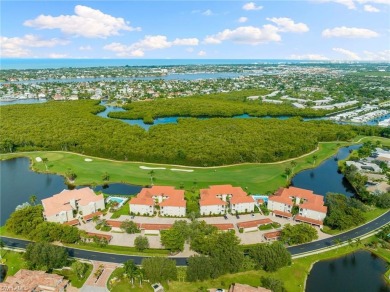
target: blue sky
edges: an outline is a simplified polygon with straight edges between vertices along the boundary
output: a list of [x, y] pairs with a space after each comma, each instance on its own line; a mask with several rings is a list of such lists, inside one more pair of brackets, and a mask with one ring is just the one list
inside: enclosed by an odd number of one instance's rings
[[298, 59], [321, 60], [390, 60], [390, 0], [324, 0], [290, 1], [115, 1], [30, 1], [6, 0], [1, 2], [1, 58], [155, 58], [190, 59], [194, 58], [229, 59]]

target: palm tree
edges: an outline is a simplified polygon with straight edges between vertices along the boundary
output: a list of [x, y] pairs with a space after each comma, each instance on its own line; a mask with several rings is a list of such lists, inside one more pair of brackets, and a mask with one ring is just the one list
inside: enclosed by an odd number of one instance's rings
[[31, 195], [29, 198], [30, 203], [33, 205], [35, 205], [37, 200], [37, 199], [36, 195]]
[[292, 171], [293, 173], [296, 166], [297, 166], [297, 162], [295, 161], [291, 161], [290, 165], [291, 165]]
[[136, 271], [136, 277], [138, 278], [139, 282], [139, 286], [142, 287], [142, 283], [144, 276], [144, 272], [142, 268], [138, 268]]
[[109, 176], [108, 172], [106, 172], [102, 175], [102, 179], [105, 183], [109, 181], [110, 180], [110, 176]]
[[129, 260], [124, 263], [124, 270], [126, 274], [129, 278], [131, 281], [132, 286], [134, 287], [134, 279], [137, 275], [137, 273], [138, 267], [134, 264], [133, 260]]
[[362, 243], [360, 238], [356, 238], [355, 240], [356, 246], [358, 246], [359, 247]]
[[2, 239], [0, 239], [0, 262], [2, 262], [2, 250], [5, 246], [5, 245]]
[[312, 157], [313, 161], [313, 166], [315, 164], [318, 157], [317, 155], [313, 155]]
[[342, 242], [340, 239], [335, 239], [334, 241], [333, 239], [333, 244], [337, 246], [337, 251], [340, 246], [341, 246]]
[[151, 185], [153, 186], [153, 181], [155, 172], [156, 171], [152, 170], [148, 173], [150, 174]]
[[353, 247], [353, 243], [352, 239], [349, 238], [348, 241], [348, 246], [352, 248]]
[[43, 164], [44, 163], [46, 170], [47, 172], [48, 170], [48, 165], [47, 167], [48, 160], [49, 159], [45, 157], [43, 158], [42, 159]]
[[291, 168], [287, 167], [285, 170], [286, 178], [286, 183], [289, 179], [289, 177], [292, 172]]
[[99, 216], [95, 215], [92, 217], [92, 222], [96, 223], [99, 219]]

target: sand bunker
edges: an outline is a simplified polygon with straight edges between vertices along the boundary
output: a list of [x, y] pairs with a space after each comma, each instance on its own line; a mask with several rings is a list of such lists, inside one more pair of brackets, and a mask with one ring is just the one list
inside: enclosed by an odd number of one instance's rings
[[187, 169], [170, 169], [173, 171], [177, 171], [188, 172], [192, 172], [195, 170]]
[[153, 167], [139, 166], [139, 168], [146, 170], [164, 170], [167, 168], [163, 167]]
[[93, 161], [93, 160], [89, 158], [87, 158], [83, 159], [87, 162], [89, 162]]

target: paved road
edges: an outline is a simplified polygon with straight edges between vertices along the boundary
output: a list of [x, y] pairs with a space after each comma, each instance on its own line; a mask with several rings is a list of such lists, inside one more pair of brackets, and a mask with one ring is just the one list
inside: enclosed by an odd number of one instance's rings
[[[373, 221], [345, 233], [321, 240], [301, 245], [290, 247], [288, 249], [292, 255], [297, 255], [302, 253], [311, 252], [334, 245], [334, 241], [339, 239], [344, 242], [350, 239], [361, 237], [370, 232], [390, 222], [390, 211]], [[140, 256], [121, 255], [83, 250], [71, 248], [67, 248], [70, 256], [85, 259], [98, 261], [118, 263], [122, 263], [130, 259], [131, 259], [137, 264], [141, 264], [142, 259], [146, 257]], [[16, 248], [25, 248], [29, 241], [11, 238], [2, 236], [1, 238], [6, 246]], [[187, 264], [187, 257], [182, 257], [178, 258], [173, 258], [178, 266], [183, 266]]]
[[343, 242], [348, 241], [348, 239], [352, 239], [361, 237], [370, 232], [386, 224], [390, 223], [390, 210], [387, 213], [376, 219], [368, 223], [350, 231], [334, 236], [321, 240], [309, 243], [296, 246], [290, 247], [288, 249], [292, 255], [297, 255], [302, 253], [311, 252], [315, 251], [315, 250], [324, 248], [329, 247], [334, 244], [335, 240], [339, 240]]

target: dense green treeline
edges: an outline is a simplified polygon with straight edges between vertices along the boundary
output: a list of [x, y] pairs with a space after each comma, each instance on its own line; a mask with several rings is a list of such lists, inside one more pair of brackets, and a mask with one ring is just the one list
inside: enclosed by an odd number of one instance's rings
[[178, 124], [158, 125], [147, 131], [137, 126], [131, 126], [120, 121], [101, 118], [93, 114], [104, 109], [95, 101], [72, 101], [70, 102], [50, 102], [42, 104], [1, 106], [0, 151], [5, 152], [37, 150], [65, 150], [95, 156], [122, 160], [206, 166], [250, 162], [268, 162], [279, 161], [304, 154], [316, 148], [318, 141], [349, 140], [357, 135], [381, 135], [381, 129], [374, 127], [362, 127], [347, 125], [339, 125], [325, 121], [302, 122], [298, 117], [286, 120], [270, 119], [240, 119], [218, 118], [203, 120], [189, 118], [179, 120]]
[[332, 111], [316, 110], [310, 108], [300, 109], [294, 107], [288, 103], [279, 104], [263, 103], [260, 100], [256, 101], [247, 101], [247, 97], [251, 95], [264, 95], [268, 92], [265, 90], [246, 90], [240, 92], [222, 93], [178, 98], [170, 99], [158, 99], [154, 101], [146, 102], [139, 102], [127, 104], [123, 108], [129, 111], [121, 112], [113, 112], [109, 113], [109, 117], [123, 119], [145, 119], [148, 121], [160, 117], [180, 116], [183, 117], [231, 117], [238, 115], [247, 114], [257, 117], [264, 116], [291, 116], [314, 117], [320, 117]]

